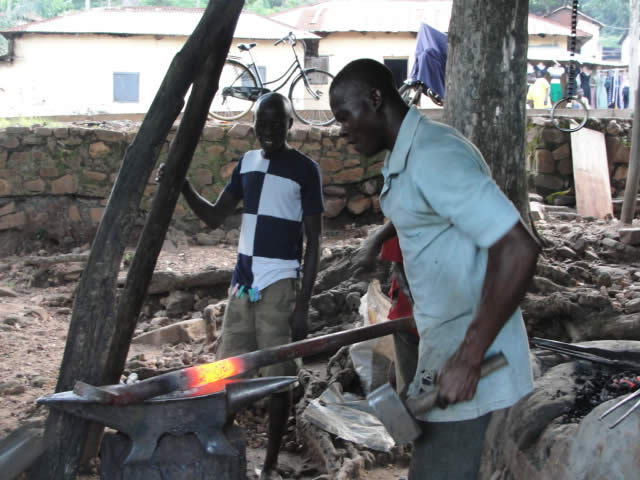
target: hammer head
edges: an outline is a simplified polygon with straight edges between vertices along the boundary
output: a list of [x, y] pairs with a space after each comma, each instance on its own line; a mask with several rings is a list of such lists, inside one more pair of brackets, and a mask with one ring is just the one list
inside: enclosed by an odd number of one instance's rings
[[371, 409], [397, 444], [401, 445], [412, 442], [418, 438], [422, 433], [420, 426], [408, 410], [394, 389], [387, 383], [377, 388], [367, 396], [367, 400]]

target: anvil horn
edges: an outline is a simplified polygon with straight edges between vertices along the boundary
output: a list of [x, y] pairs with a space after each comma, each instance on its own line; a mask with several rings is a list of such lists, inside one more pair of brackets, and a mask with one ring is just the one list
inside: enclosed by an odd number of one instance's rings
[[291, 384], [297, 380], [297, 377], [285, 376], [279, 377], [271, 377], [250, 379], [245, 381], [226, 385], [227, 399], [227, 407], [230, 414], [233, 414], [250, 405], [259, 399], [276, 392], [281, 389]]

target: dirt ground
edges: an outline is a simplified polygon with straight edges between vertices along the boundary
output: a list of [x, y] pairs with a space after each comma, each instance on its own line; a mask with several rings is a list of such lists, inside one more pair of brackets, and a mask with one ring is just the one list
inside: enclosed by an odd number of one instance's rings
[[[35, 402], [37, 398], [54, 392], [59, 368], [63, 355], [71, 313], [73, 293], [77, 283], [73, 281], [54, 286], [34, 287], [32, 279], [36, 273], [36, 267], [26, 266], [23, 258], [17, 257], [0, 258], [0, 439], [27, 422], [44, 423], [47, 412], [45, 407], [37, 406]], [[235, 262], [236, 248], [229, 246], [204, 247], [192, 246], [174, 251], [163, 251], [158, 260], [157, 270], [172, 270], [178, 273], [184, 273], [203, 270], [209, 267], [232, 268]], [[309, 475], [304, 475], [304, 464], [307, 460], [302, 453], [282, 451], [280, 464], [285, 472], [298, 472], [295, 478], [310, 479], [321, 475], [312, 467]], [[399, 479], [407, 476], [407, 466], [394, 465], [366, 471], [361, 477], [370, 480]], [[363, 232], [347, 231], [326, 234], [325, 247], [356, 243]], [[247, 453], [249, 478], [255, 478], [253, 472], [261, 466], [264, 455], [264, 448], [254, 448], [249, 445]], [[155, 351], [150, 347], [132, 347], [128, 357], [142, 353], [150, 357], [162, 355], [162, 351]], [[81, 477], [86, 480], [98, 478], [95, 471]], [[40, 256], [50, 255], [54, 252], [39, 251]]]

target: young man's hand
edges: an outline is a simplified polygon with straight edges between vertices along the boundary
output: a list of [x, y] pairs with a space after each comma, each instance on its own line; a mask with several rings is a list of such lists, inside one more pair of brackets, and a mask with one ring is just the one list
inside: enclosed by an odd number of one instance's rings
[[165, 163], [160, 163], [156, 172], [155, 181], [158, 185], [161, 183], [165, 173]]
[[308, 307], [297, 306], [297, 304], [289, 318], [289, 322], [291, 329], [292, 340], [293, 342], [305, 339], [308, 334]]
[[378, 245], [373, 242], [368, 241], [364, 241], [356, 251], [354, 256], [352, 258], [352, 264], [354, 268], [354, 276], [371, 271], [374, 268], [378, 258], [379, 250]]

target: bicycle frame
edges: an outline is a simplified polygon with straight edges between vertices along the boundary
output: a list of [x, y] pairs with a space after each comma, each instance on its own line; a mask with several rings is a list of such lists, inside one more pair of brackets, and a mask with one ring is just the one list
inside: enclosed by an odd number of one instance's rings
[[[258, 88], [246, 87], [227, 87], [224, 89], [229, 95], [238, 98], [254, 100], [258, 98], [250, 98], [257, 94], [258, 97], [272, 91], [276, 92], [286, 85], [296, 72], [300, 72], [304, 79], [305, 86], [313, 96], [317, 96], [314, 92], [309, 89], [309, 81], [304, 69], [295, 50], [295, 45], [289, 41], [294, 57], [294, 60], [282, 75], [276, 79], [268, 82], [264, 81], [261, 76], [250, 49], [248, 53], [252, 63], [244, 64], [255, 77], [259, 84]], [[266, 88], [267, 85], [271, 85], [280, 81], [284, 81], [274, 88]]]

